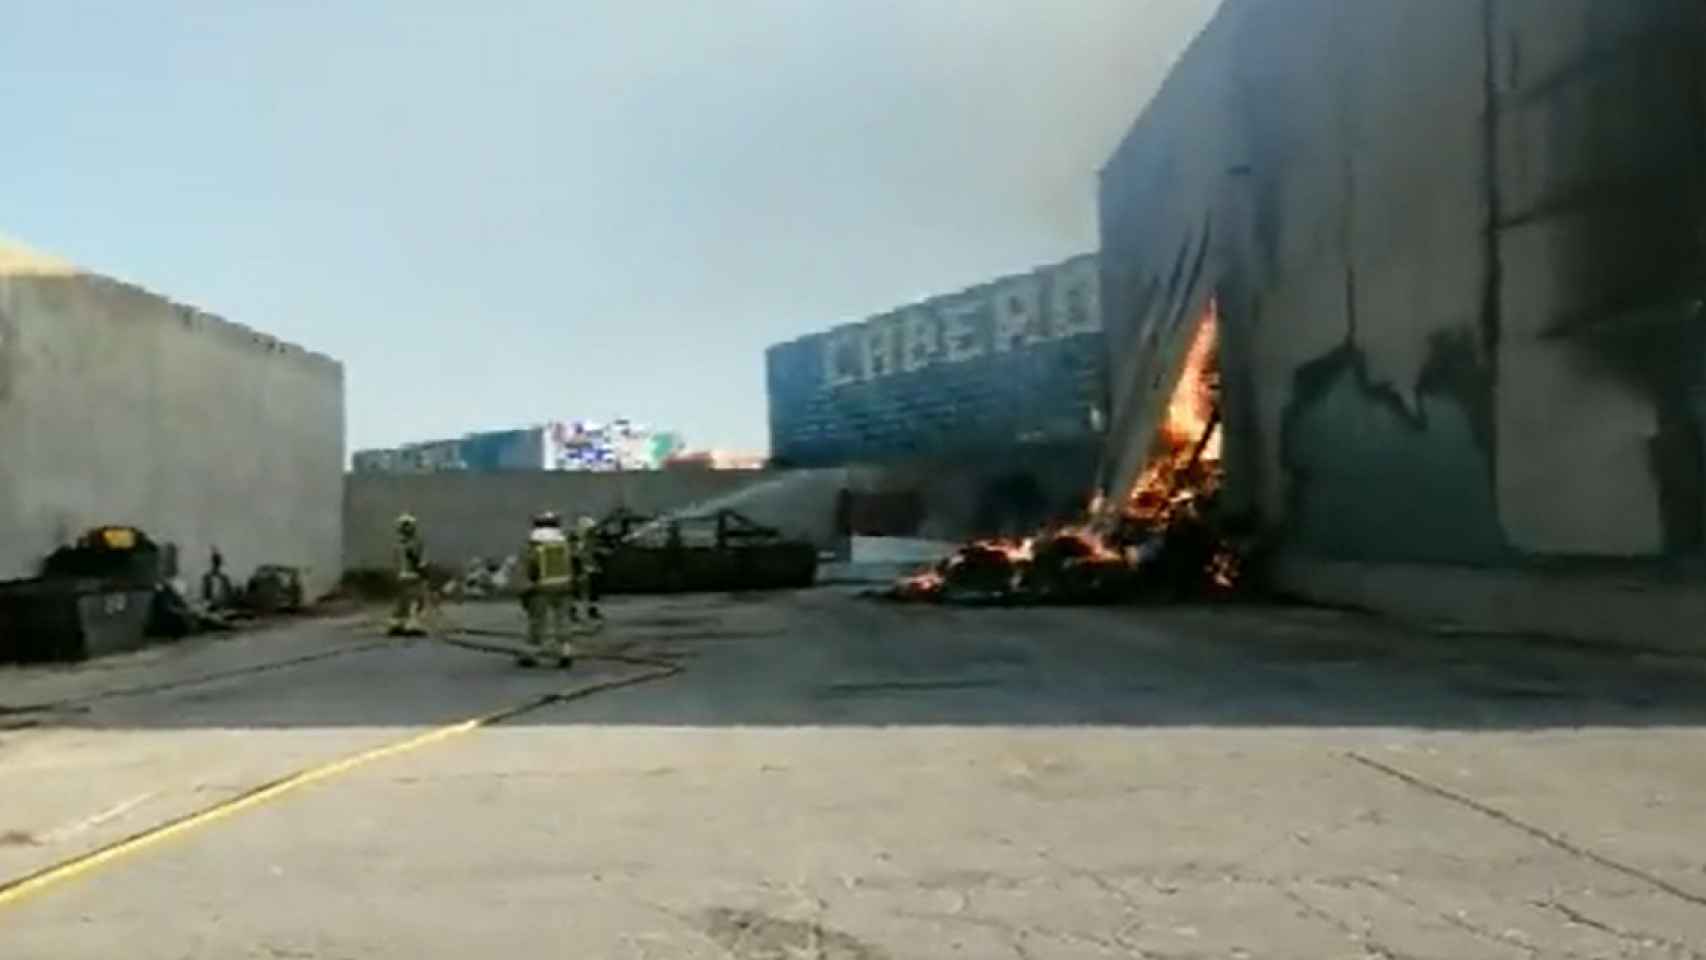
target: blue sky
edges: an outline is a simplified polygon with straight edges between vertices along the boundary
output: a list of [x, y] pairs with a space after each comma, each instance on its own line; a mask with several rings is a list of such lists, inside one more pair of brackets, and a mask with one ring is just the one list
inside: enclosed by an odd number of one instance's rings
[[568, 418], [626, 416], [683, 430], [692, 445], [762, 450], [766, 442], [762, 351], [771, 343], [1095, 247], [1094, 172], [1215, 5], [1211, 0], [644, 0], [638, 3], [373, 1], [351, 3], [63, 1], [8, 10], [0, 36], [0, 113], [8, 123], [0, 165], [1, 230], [27, 243], [337, 357], [345, 363], [351, 448]]

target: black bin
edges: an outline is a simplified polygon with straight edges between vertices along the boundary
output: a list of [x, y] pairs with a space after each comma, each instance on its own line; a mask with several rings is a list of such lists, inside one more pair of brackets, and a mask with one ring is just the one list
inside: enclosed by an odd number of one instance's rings
[[153, 591], [142, 587], [92, 579], [51, 578], [0, 583], [0, 662], [26, 663], [49, 662], [73, 662], [143, 647], [146, 642], [145, 632]]

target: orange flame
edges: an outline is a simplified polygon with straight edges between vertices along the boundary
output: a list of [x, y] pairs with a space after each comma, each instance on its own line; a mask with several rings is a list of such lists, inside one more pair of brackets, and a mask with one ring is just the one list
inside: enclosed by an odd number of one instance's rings
[[[1210, 493], [1218, 482], [1221, 457], [1221, 433], [1214, 421], [1219, 386], [1218, 355], [1218, 302], [1210, 298], [1186, 352], [1177, 387], [1169, 400], [1165, 418], [1160, 425], [1151, 458], [1126, 499], [1126, 514], [1140, 520], [1163, 521], [1199, 493]], [[1203, 473], [1196, 478], [1184, 475], [1195, 467]]]
[[[1162, 432], [1174, 441], [1195, 443], [1208, 428], [1215, 409], [1218, 381], [1217, 352], [1219, 319], [1217, 301], [1211, 299], [1205, 308], [1192, 341], [1186, 353], [1179, 384], [1170, 400]], [[1205, 450], [1204, 459], [1219, 460], [1218, 450], [1213, 457]]]
[[[1148, 462], [1123, 501], [1123, 511], [1099, 490], [1091, 499], [1086, 520], [1050, 529], [1025, 539], [993, 539], [974, 542], [947, 560], [898, 582], [901, 594], [921, 598], [941, 594], [955, 570], [967, 562], [966, 551], [988, 550], [1003, 554], [1013, 567], [1011, 587], [1018, 590], [1028, 569], [1036, 562], [1038, 547], [1056, 547], [1063, 540], [1077, 540], [1062, 556], [1067, 567], [1114, 563], [1137, 564], [1135, 547], [1116, 548], [1106, 538], [1114, 535], [1120, 513], [1152, 530], [1191, 516], [1198, 508], [1198, 497], [1214, 493], [1221, 479], [1221, 431], [1216, 417], [1220, 382], [1218, 364], [1219, 313], [1217, 300], [1209, 299], [1185, 353], [1179, 381], [1169, 401]], [[1225, 547], [1215, 554], [1205, 572], [1213, 586], [1232, 589], [1240, 575], [1240, 558]]]

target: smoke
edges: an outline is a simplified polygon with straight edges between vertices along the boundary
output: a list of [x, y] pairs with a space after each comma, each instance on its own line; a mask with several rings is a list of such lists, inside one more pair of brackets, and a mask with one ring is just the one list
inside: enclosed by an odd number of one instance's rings
[[1172, 65], [1216, 9], [1220, 0], [1082, 0], [1070, 4], [1039, 0], [1006, 0], [1000, 3], [894, 3], [884, 8], [897, 18], [897, 54], [918, 79], [917, 110], [939, 123], [945, 116], [953, 126], [943, 145], [965, 157], [966, 189], [1007, 204], [1016, 227], [1058, 245], [1062, 253], [1092, 247], [1095, 239], [1095, 174], [1161, 83]]
[[[117, 272], [346, 361], [350, 441], [358, 447], [587, 413], [620, 412], [684, 430], [698, 445], [759, 447], [764, 431], [763, 349], [771, 343], [1094, 248], [1096, 171], [1214, 7], [1213, 0], [663, 0], [631, 5], [518, 0], [489, 11], [451, 0], [382, 0], [360, 5], [168, 3], [145, 16], [91, 19], [74, 4], [33, 4], [0, 35], [18, 126], [31, 131], [32, 162], [20, 171], [13, 225], [102, 271]], [[113, 143], [124, 143], [123, 177], [112, 176]]]
[[[1216, 0], [1004, 0], [1000, 3], [898, 0], [814, 5], [738, 0], [693, 23], [698, 49], [667, 43], [671, 57], [646, 56], [641, 79], [629, 78], [621, 107], [638, 131], [594, 150], [615, 149], [614, 164], [657, 185], [657, 192], [636, 198], [612, 194], [617, 215], [629, 226], [656, 223], [648, 256], [705, 266], [706, 284], [690, 290], [649, 292], [667, 310], [738, 296], [749, 313], [776, 315], [779, 334], [793, 335], [1096, 247], [1096, 172], [1216, 5]], [[721, 287], [722, 277], [786, 279]]]

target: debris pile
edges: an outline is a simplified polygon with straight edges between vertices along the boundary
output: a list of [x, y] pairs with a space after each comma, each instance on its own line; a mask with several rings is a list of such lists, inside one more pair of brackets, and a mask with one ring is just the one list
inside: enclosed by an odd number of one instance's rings
[[603, 547], [603, 591], [613, 594], [792, 589], [808, 587], [814, 582], [818, 560], [816, 547], [809, 542], [787, 538], [779, 529], [760, 524], [733, 509], [721, 509], [706, 513], [655, 518], [620, 509], [601, 520], [593, 534]]
[[304, 589], [300, 570], [296, 567], [274, 564], [266, 564], [258, 567], [248, 580], [242, 595], [242, 604], [247, 610], [261, 614], [302, 611], [305, 603]]
[[476, 557], [467, 562], [461, 578], [448, 580], [439, 590], [446, 597], [459, 597], [469, 599], [478, 599], [506, 595], [509, 591], [519, 565], [519, 558], [513, 554], [499, 559]]
[[[140, 529], [123, 525], [106, 525], [87, 531], [76, 540], [55, 550], [43, 560], [40, 576], [0, 583], [0, 662], [77, 661], [100, 655], [142, 647], [152, 639], [176, 639], [204, 630], [230, 628], [229, 615], [211, 605], [191, 604], [186, 583], [179, 577], [177, 545], [157, 542]], [[215, 570], [218, 574], [219, 558], [215, 551]]]

